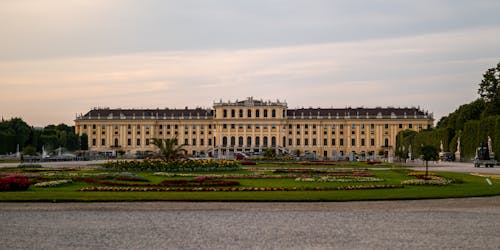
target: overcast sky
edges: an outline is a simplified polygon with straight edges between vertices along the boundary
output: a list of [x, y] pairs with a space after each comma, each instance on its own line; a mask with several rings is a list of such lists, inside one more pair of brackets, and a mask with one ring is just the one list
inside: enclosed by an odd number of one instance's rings
[[477, 98], [477, 88], [484, 72], [500, 62], [500, 1], [423, 0], [417, 1], [388, 0], [372, 1], [306, 0], [302, 1], [284, 0], [241, 1], [233, 0], [181, 0], [177, 1], [157, 0], [1, 0], [0, 5], [0, 115], [5, 118], [20, 117], [34, 126], [63, 123], [74, 124], [75, 114], [85, 113], [94, 107], [129, 108], [158, 108], [211, 107], [214, 100], [234, 100], [249, 97], [287, 101], [289, 108], [306, 107], [334, 107], [419, 106], [434, 113], [436, 119]]

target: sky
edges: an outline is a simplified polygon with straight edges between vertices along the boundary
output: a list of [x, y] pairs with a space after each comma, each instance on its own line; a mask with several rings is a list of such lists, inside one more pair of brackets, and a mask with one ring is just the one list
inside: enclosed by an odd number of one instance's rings
[[64, 123], [73, 125], [76, 114], [84, 114], [94, 107], [127, 108], [210, 108], [215, 101], [241, 100], [251, 96], [257, 99], [286, 101], [289, 108], [312, 107], [419, 107], [434, 114], [436, 121], [461, 105], [476, 99], [478, 86], [485, 71], [500, 62], [500, 1], [430, 0], [413, 1], [399, 0], [251, 0], [181, 0], [1, 0], [0, 6], [0, 115], [5, 119], [20, 117], [33, 126]]

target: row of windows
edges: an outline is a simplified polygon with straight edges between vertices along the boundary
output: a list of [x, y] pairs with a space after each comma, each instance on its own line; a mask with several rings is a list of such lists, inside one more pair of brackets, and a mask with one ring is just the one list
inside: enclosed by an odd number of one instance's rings
[[[244, 117], [244, 110], [242, 109], [236, 110], [231, 108], [230, 113], [230, 117], [233, 118], [237, 117], [242, 118]], [[253, 118], [252, 109], [247, 109], [246, 119], [247, 118]], [[276, 110], [275, 109], [271, 109], [270, 111], [270, 115], [272, 118], [276, 118], [277, 114]], [[265, 118], [269, 117], [269, 110], [267, 109], [263, 109], [263, 117]], [[256, 118], [260, 118], [261, 112], [260, 114], [260, 109], [256, 109], [254, 113], [255, 117]], [[223, 109], [223, 118], [227, 118], [229, 114], [227, 109]], [[285, 117], [285, 111], [283, 111], [283, 117]], [[236, 115], [236, 112], [238, 112], [238, 115]]]
[[[306, 129], [310, 127], [314, 129], [318, 128], [316, 124], [297, 124], [294, 126], [298, 129], [302, 127]], [[178, 124], [173, 125], [167, 124], [165, 125], [159, 125], [159, 129], [163, 131], [163, 128], [170, 129], [173, 127], [174, 129], [178, 129]], [[205, 128], [204, 124], [197, 125], [193, 124], [194, 125], [184, 125], [185, 130], [191, 127], [195, 130], [198, 125], [201, 130]], [[362, 129], [365, 129], [365, 124], [351, 124], [351, 128], [354, 129], [358, 126]], [[339, 129], [344, 129], [344, 124], [338, 124]], [[401, 130], [404, 126], [404, 124], [398, 124], [398, 126]], [[289, 124], [287, 128], [291, 129], [294, 127], [292, 124]], [[390, 124], [384, 124], [384, 128], [388, 129]], [[412, 129], [414, 124], [408, 124], [408, 128]], [[336, 129], [336, 124], [331, 124], [332, 129]], [[375, 128], [375, 124], [370, 124], [370, 128], [373, 129]], [[423, 128], [423, 124], [418, 124], [418, 128], [421, 129]], [[106, 125], [101, 125], [101, 129], [104, 130], [106, 129]], [[139, 131], [141, 129], [141, 125], [136, 125], [136, 127]], [[209, 130], [213, 127], [210, 123], [207, 126]], [[223, 124], [223, 128], [226, 129], [228, 126], [228, 124]], [[235, 128], [236, 124], [230, 124], [231, 128]], [[244, 124], [238, 124], [239, 128], [243, 128]], [[252, 124], [246, 124], [247, 128], [251, 128]], [[259, 129], [260, 125], [258, 124], [252, 125]], [[328, 129], [328, 124], [324, 124], [324, 129]], [[150, 125], [145, 125], [146, 130], [149, 130]], [[92, 128], [96, 129], [97, 125], [93, 123]], [[131, 129], [133, 126], [129, 124], [126, 128]], [[85, 123], [82, 128], [87, 129], [87, 125]], [[116, 130], [118, 129], [118, 125], [114, 125], [114, 129]], [[273, 129], [277, 126], [273, 124], [271, 126]], [[265, 128], [269, 125], [261, 125]], [[430, 126], [428, 124], [428, 129]]]

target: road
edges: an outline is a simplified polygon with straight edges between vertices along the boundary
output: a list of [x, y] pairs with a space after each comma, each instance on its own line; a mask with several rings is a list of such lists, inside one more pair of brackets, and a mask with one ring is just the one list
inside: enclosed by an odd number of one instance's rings
[[227, 249], [500, 249], [500, 196], [496, 197], [434, 200], [327, 203], [200, 203], [166, 202], [126, 203], [0, 203], [0, 240], [2, 249]]

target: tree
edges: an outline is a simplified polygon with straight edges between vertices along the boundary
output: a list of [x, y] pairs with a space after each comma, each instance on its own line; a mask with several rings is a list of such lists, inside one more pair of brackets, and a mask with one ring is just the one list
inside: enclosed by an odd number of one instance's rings
[[265, 150], [264, 148], [264, 157], [268, 158], [272, 158], [276, 157], [276, 151], [274, 149], [270, 148], [266, 148]]
[[483, 113], [483, 116], [496, 115], [500, 114], [500, 61], [495, 68], [491, 68], [486, 71], [483, 76], [483, 79], [479, 85], [478, 93], [481, 97], [487, 104], [487, 106]]
[[153, 138], [152, 140], [152, 144], [158, 147], [159, 151], [158, 153], [160, 158], [164, 160], [168, 161], [180, 158], [181, 157], [187, 152], [184, 148], [185, 144], [178, 145], [178, 140], [176, 136], [175, 138], [169, 139]]
[[480, 87], [478, 91], [478, 94], [487, 102], [491, 102], [495, 100], [499, 97], [500, 93], [500, 61], [495, 68], [491, 68], [486, 71], [483, 76], [483, 79], [479, 85]]
[[420, 150], [420, 154], [422, 155], [422, 159], [425, 161], [426, 165], [426, 169], [425, 178], [427, 178], [428, 174], [428, 161], [433, 160], [437, 160], [438, 158], [438, 149], [435, 147], [431, 145], [423, 145]]
[[80, 149], [83, 150], [88, 150], [88, 135], [84, 133], [80, 137]]
[[22, 151], [23, 155], [35, 155], [36, 153], [36, 148], [34, 146], [30, 145], [29, 145], [25, 147], [24, 147]]

